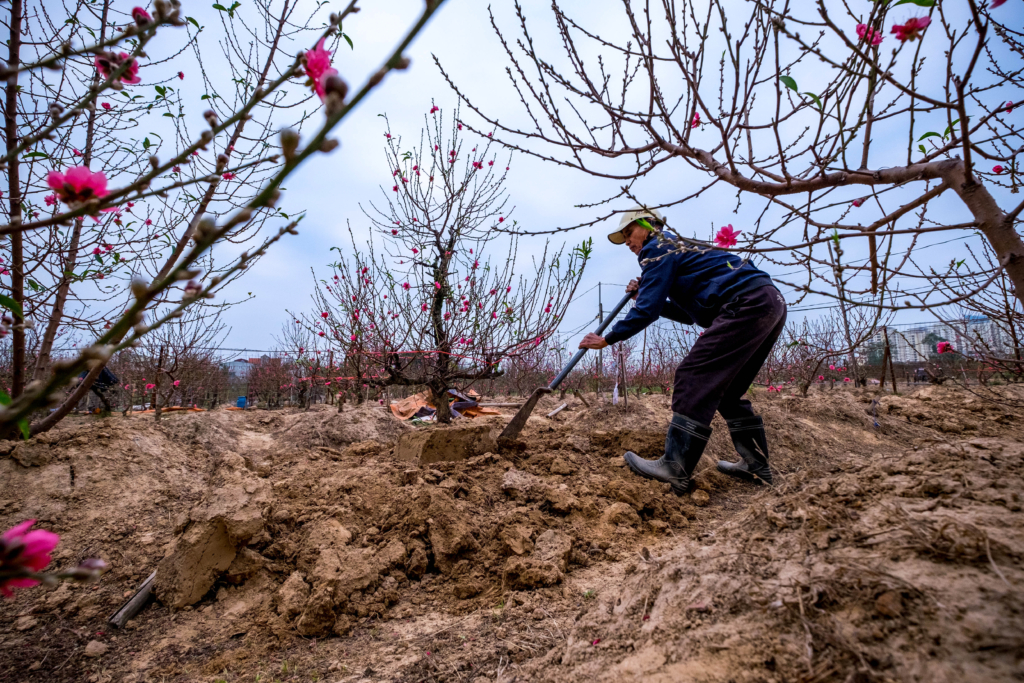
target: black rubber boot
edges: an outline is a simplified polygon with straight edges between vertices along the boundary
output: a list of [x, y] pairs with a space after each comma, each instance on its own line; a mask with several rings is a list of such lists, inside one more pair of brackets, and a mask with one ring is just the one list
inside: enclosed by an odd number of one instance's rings
[[718, 461], [718, 470], [722, 473], [755, 483], [773, 484], [772, 474], [768, 461], [768, 449], [763, 420], [758, 416], [740, 418], [726, 421], [736, 450], [741, 457], [740, 462]]
[[647, 460], [628, 450], [624, 456], [625, 462], [632, 471], [643, 477], [669, 483], [674, 493], [680, 496], [690, 489], [690, 477], [698, 464], [713, 429], [674, 412], [667, 435], [664, 455], [656, 461]]

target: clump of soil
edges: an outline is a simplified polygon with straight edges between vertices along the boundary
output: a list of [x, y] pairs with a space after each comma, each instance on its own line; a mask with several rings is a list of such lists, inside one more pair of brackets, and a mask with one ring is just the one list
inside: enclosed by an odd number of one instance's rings
[[[670, 415], [667, 396], [629, 397], [629, 408], [599, 404], [587, 408], [575, 399], [553, 419], [542, 417], [562, 402], [544, 397], [516, 447], [459, 461], [413, 466], [393, 453], [398, 435], [411, 428], [375, 406], [318, 409], [168, 415], [157, 426], [149, 416], [72, 421], [0, 458], [0, 525], [31, 517], [62, 535], [56, 566], [99, 555], [112, 565], [98, 585], [26, 590], [0, 606], [0, 680], [78, 681], [315, 680], [650, 680], [767, 681], [914, 680], [914, 675], [1007, 681], [1022, 671], [1024, 518], [1021, 514], [1021, 415], [954, 390], [931, 386], [909, 397], [840, 392], [755, 400], [768, 425], [778, 484], [772, 491], [732, 480], [714, 470], [714, 460], [735, 456], [724, 424], [717, 422], [692, 495], [677, 498], [663, 486], [635, 477], [622, 465], [622, 450], [659, 455]], [[103, 621], [157, 565], [161, 600], [116, 633]], [[513, 412], [474, 423], [499, 429]], [[98, 657], [85, 656], [92, 639], [109, 647]]]

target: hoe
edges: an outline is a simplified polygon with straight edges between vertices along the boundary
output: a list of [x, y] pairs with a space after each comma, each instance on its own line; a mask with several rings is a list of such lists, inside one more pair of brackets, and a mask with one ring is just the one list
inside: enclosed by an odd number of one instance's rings
[[[499, 442], [508, 443], [515, 440], [525, 426], [528, 419], [542, 395], [548, 394], [554, 391], [586, 353], [587, 349], [580, 349], [552, 381], [548, 386], [537, 388], [526, 402], [508, 424], [499, 436]], [[595, 330], [595, 334], [601, 334], [634, 295], [628, 292], [615, 306]]]

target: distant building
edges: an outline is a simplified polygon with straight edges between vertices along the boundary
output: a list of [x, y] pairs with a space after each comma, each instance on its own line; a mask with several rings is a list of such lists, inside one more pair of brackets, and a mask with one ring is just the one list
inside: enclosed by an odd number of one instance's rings
[[[983, 349], [987, 346], [988, 352], [999, 355], [1012, 353], [1012, 343], [996, 322], [982, 316], [971, 316], [963, 320], [954, 321], [949, 324], [935, 323], [906, 328], [890, 327], [888, 334], [893, 361], [897, 363], [921, 363], [936, 355], [936, 344], [940, 341], [949, 341], [956, 350], [968, 356], [974, 355], [975, 349]], [[871, 337], [870, 342], [881, 347], [884, 343], [884, 333], [880, 330]]]
[[224, 364], [223, 366], [228, 372], [231, 377], [240, 378], [247, 378], [252, 367], [250, 360], [240, 358]]

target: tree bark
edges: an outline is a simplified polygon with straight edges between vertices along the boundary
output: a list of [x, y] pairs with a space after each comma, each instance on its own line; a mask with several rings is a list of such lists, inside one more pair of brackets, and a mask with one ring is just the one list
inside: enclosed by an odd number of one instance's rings
[[431, 391], [431, 399], [434, 404], [436, 412], [435, 415], [437, 423], [444, 424], [450, 424], [452, 419], [452, 415], [448, 398], [448, 388], [439, 383], [430, 383], [429, 387]]
[[962, 162], [946, 171], [944, 178], [969, 209], [989, 243], [1014, 286], [1016, 298], [1024, 305], [1024, 241], [1015, 229], [1013, 221], [1009, 220], [987, 189], [981, 184], [968, 181]]
[[[18, 85], [23, 9], [22, 0], [11, 0], [8, 68], [12, 70], [5, 87], [5, 126], [6, 148], [9, 155], [19, 145], [18, 126]], [[12, 311], [14, 322], [12, 329], [12, 379], [11, 396], [15, 398], [23, 393], [25, 385], [25, 349], [24, 312]], [[22, 232], [11, 234], [11, 292], [13, 300], [24, 307], [24, 265]], [[16, 156], [10, 158], [7, 165], [8, 179], [8, 195], [10, 210], [10, 224], [22, 221], [22, 200], [20, 192], [20, 160]]]
[[[67, 255], [62, 266], [61, 277], [48, 323], [40, 343], [33, 375], [34, 380], [43, 380], [48, 369], [53, 345], [64, 314], [64, 309], [77, 261], [84, 218], [75, 219]], [[97, 111], [94, 106], [88, 116], [85, 144], [83, 151], [83, 165], [87, 167], [91, 165]], [[101, 23], [99, 39], [101, 43], [105, 40], [110, 0], [104, 0], [101, 16]], [[100, 83], [100, 76], [98, 70], [94, 74], [92, 81], [93, 88]]]

